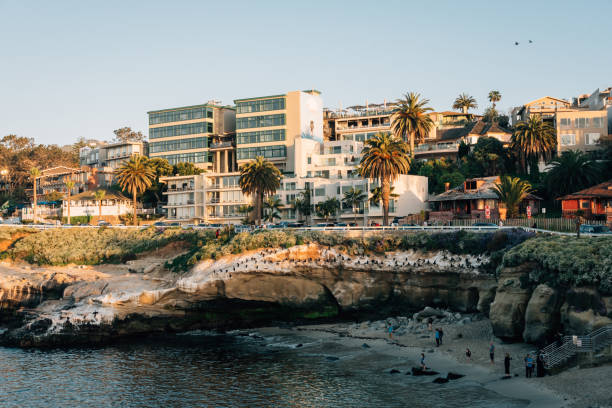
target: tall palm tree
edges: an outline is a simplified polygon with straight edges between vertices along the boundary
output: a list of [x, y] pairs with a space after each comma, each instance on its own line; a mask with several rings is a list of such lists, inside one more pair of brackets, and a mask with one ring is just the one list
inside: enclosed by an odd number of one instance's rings
[[36, 223], [37, 211], [37, 181], [41, 174], [39, 169], [33, 166], [30, 170], [30, 177], [33, 183], [33, 223]]
[[554, 128], [543, 122], [539, 115], [535, 115], [524, 121], [517, 123], [511, 139], [511, 148], [515, 150], [519, 157], [522, 169], [527, 172], [527, 162], [531, 160], [537, 160], [542, 157], [545, 160], [551, 156], [555, 150], [556, 146], [556, 133]]
[[570, 150], [564, 152], [558, 157], [549, 163], [550, 168], [546, 175], [546, 182], [548, 190], [553, 197], [557, 197], [587, 188], [603, 181], [602, 175], [605, 173], [599, 163], [590, 159], [588, 155], [583, 152]]
[[98, 202], [99, 210], [99, 220], [103, 219], [102, 218], [102, 201], [104, 198], [106, 194], [107, 193], [103, 190], [97, 190], [96, 192], [95, 190], [94, 197], [97, 202]]
[[265, 221], [274, 223], [274, 219], [281, 219], [280, 211], [282, 207], [282, 203], [280, 199], [276, 197], [270, 197], [272, 196], [266, 198], [263, 205], [265, 217]]
[[496, 195], [499, 201], [504, 204], [507, 210], [507, 217], [512, 218], [517, 217], [520, 203], [527, 197], [531, 190], [531, 186], [530, 183], [517, 177], [513, 178], [509, 176], [502, 176], [499, 183], [496, 183], [492, 190]]
[[402, 174], [407, 174], [410, 168], [410, 159], [406, 150], [406, 145], [398, 138], [386, 133], [377, 133], [375, 136], [365, 141], [359, 168], [360, 175], [365, 178], [378, 179], [381, 185], [383, 206], [383, 224], [388, 226], [389, 201], [391, 189], [391, 182], [395, 180]]
[[263, 197], [268, 194], [275, 194], [276, 190], [280, 187], [280, 182], [282, 175], [276, 166], [259, 155], [253, 160], [241, 166], [240, 171], [239, 184], [243, 192], [254, 197], [255, 220], [258, 225], [261, 224], [261, 218], [263, 202]]
[[355, 210], [363, 202], [367, 199], [367, 195], [362, 192], [362, 190], [351, 187], [352, 188], [345, 192], [342, 201], [343, 204], [351, 207], [354, 217], [354, 221], [356, 225], [357, 222], [357, 214]]
[[341, 204], [337, 198], [333, 197], [329, 197], [325, 200], [315, 205], [315, 209], [317, 213], [317, 215], [324, 218], [326, 222], [328, 221], [330, 216], [335, 216]]
[[404, 95], [404, 98], [397, 100], [397, 106], [392, 115], [392, 127], [395, 134], [399, 139], [410, 141], [410, 154], [414, 158], [414, 150], [415, 140], [420, 141], [426, 137], [434, 125], [432, 120], [428, 114], [433, 108], [427, 106], [429, 99], [422, 99], [420, 94], [411, 92]]
[[245, 218], [241, 222], [245, 225], [251, 224], [251, 220], [249, 218], [249, 213], [253, 212], [253, 206], [246, 204], [238, 206], [238, 213], [242, 214]]
[[151, 186], [155, 175], [152, 169], [148, 166], [146, 157], [142, 156], [132, 156], [129, 161], [125, 162], [121, 167], [116, 170], [117, 180], [122, 189], [127, 191], [132, 194], [133, 200], [133, 225], [137, 225], [137, 195], [144, 192], [148, 188]]
[[[381, 187], [376, 187], [370, 190], [371, 195], [369, 199], [370, 205], [377, 206], [379, 206], [381, 201], [382, 201], [382, 191]], [[395, 187], [391, 187], [390, 189], [390, 193], [389, 197], [392, 198], [396, 198], [400, 195], [393, 193]]]
[[299, 213], [300, 217], [303, 216], [307, 224], [312, 211], [311, 196], [311, 192], [309, 187], [307, 183], [305, 190], [299, 193], [298, 197], [291, 203], [292, 207], [295, 211]]
[[71, 224], [71, 217], [70, 213], [71, 207], [71, 192], [75, 185], [75, 182], [72, 180], [66, 180], [65, 184], [67, 191], [67, 220], [68, 224]]
[[453, 104], [453, 109], [460, 109], [465, 114], [467, 114], [469, 109], [475, 109], [478, 107], [476, 99], [472, 96], [465, 93], [461, 93], [455, 100]]
[[493, 90], [489, 92], [488, 97], [489, 101], [492, 103], [493, 109], [495, 109], [496, 103], [500, 101], [502, 96], [500, 92], [496, 90]]

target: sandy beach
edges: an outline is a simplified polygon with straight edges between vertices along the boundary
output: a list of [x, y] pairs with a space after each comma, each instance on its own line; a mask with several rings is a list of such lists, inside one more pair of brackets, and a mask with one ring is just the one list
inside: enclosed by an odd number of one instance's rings
[[[264, 328], [257, 330], [262, 336], [287, 335], [292, 332], [300, 336], [305, 336], [315, 341], [330, 341], [353, 347], [365, 345], [378, 353], [395, 356], [398, 364], [387, 369], [405, 372], [419, 365], [420, 354], [425, 353], [427, 367], [441, 374], [427, 378], [445, 377], [448, 372], [458, 373], [466, 376], [456, 381], [463, 381], [467, 384], [477, 383], [481, 386], [504, 396], [529, 401], [529, 407], [566, 407], [571, 408], [612, 407], [612, 393], [610, 389], [610, 379], [612, 375], [612, 365], [588, 369], [573, 368], [553, 376], [525, 378], [523, 359], [525, 354], [537, 351], [534, 346], [523, 343], [504, 343], [494, 337], [488, 319], [483, 319], [476, 315], [463, 315], [459, 323], [434, 323], [433, 328], [442, 328], [444, 332], [443, 345], [436, 347], [433, 333], [428, 330], [426, 323], [416, 324], [409, 329], [401, 324], [393, 335], [393, 339], [389, 339], [387, 328], [389, 321], [406, 323], [407, 317], [397, 317], [378, 321], [355, 323], [340, 323], [300, 326], [289, 328]], [[503, 359], [506, 352], [512, 357], [511, 368], [512, 379], [504, 379]], [[489, 345], [492, 340], [495, 346], [495, 363], [491, 364], [489, 357]], [[472, 352], [471, 360], [466, 359], [465, 351], [469, 347]]]

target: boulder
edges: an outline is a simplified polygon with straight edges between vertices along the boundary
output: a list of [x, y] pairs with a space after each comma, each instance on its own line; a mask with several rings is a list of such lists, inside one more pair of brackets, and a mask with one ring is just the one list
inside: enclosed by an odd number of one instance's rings
[[427, 306], [422, 311], [415, 314], [415, 319], [420, 321], [424, 319], [432, 317], [441, 318], [445, 316], [444, 312], [441, 311], [437, 309]]
[[525, 324], [525, 311], [531, 295], [532, 289], [529, 285], [529, 272], [533, 269], [534, 265], [530, 264], [524, 264], [517, 267], [507, 267], [503, 268], [500, 274], [497, 290], [494, 301], [491, 305], [489, 315], [493, 330], [494, 335], [501, 338], [512, 339], [517, 339], [522, 338]]
[[433, 383], [441, 384], [450, 382], [448, 378], [439, 377], [435, 379], [434, 378]]
[[560, 309], [561, 321], [563, 328], [564, 334], [573, 334], [582, 335], [587, 334], [604, 326], [612, 324], [612, 319], [606, 316], [597, 315], [593, 309], [590, 309], [582, 311], [575, 307], [570, 305], [566, 301]]
[[559, 317], [560, 297], [558, 291], [545, 284], [540, 284], [534, 290], [528, 303], [525, 313], [525, 327], [523, 333], [523, 338], [526, 343], [542, 343], [551, 338], [553, 334], [557, 332], [559, 323]]

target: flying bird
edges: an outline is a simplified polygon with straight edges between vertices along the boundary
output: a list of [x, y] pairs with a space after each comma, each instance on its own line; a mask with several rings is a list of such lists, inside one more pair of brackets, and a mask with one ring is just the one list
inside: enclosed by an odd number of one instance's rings
[[519, 42], [517, 42], [513, 43], [517, 46], [519, 45]]
[[529, 43], [533, 43], [533, 41], [531, 40], [529, 40]]

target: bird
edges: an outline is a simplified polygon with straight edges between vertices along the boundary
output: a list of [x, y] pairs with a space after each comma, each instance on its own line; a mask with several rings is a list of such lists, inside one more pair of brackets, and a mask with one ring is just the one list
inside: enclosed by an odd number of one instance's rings
[[529, 40], [529, 43], [533, 43], [533, 41], [531, 40]]
[[513, 43], [517, 46], [519, 45], [519, 42], [517, 42]]

